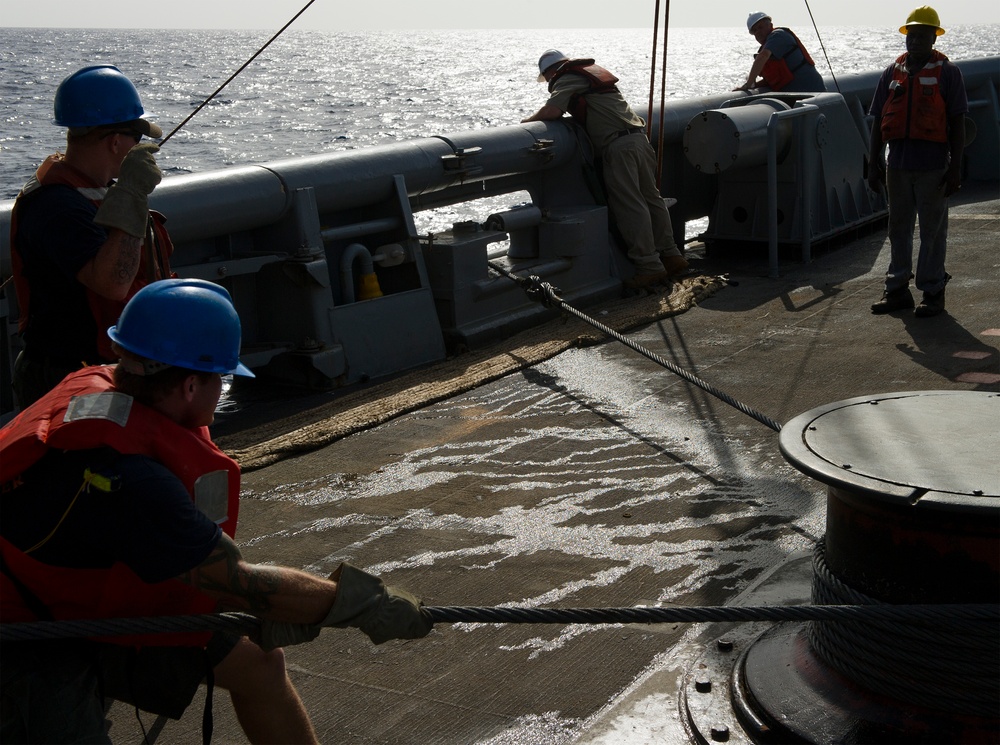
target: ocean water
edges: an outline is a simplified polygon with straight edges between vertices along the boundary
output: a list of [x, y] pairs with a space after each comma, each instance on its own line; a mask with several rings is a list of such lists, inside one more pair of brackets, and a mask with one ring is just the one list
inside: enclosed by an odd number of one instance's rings
[[[572, 56], [591, 56], [621, 77], [620, 87], [641, 115], [648, 105], [653, 62], [651, 29], [571, 30], [506, 30], [331, 32], [297, 31], [291, 26], [169, 140], [157, 158], [165, 176], [348, 149], [413, 138], [514, 124], [537, 109], [545, 100], [545, 86], [535, 82], [538, 56], [553, 46]], [[11, 199], [44, 157], [64, 145], [64, 130], [52, 124], [52, 98], [60, 80], [87, 64], [115, 64], [135, 82], [147, 110], [168, 134], [272, 37], [275, 31], [42, 29], [0, 28], [0, 199]], [[667, 35], [666, 98], [716, 94], [740, 85], [749, 69], [756, 44], [740, 26], [723, 28], [676, 28]], [[826, 76], [881, 69], [903, 50], [903, 38], [895, 29], [828, 28], [796, 30]], [[1000, 54], [1000, 25], [950, 28], [937, 47], [956, 60]], [[662, 69], [663, 36], [661, 32], [655, 64], [657, 79]], [[653, 99], [658, 103], [661, 91], [657, 82]]]

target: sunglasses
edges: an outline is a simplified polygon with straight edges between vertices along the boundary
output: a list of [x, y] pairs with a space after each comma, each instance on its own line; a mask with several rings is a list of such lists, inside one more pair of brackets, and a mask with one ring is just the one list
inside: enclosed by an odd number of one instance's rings
[[101, 139], [115, 135], [121, 135], [133, 138], [137, 144], [141, 141], [143, 134], [134, 130], [113, 130], [101, 136]]

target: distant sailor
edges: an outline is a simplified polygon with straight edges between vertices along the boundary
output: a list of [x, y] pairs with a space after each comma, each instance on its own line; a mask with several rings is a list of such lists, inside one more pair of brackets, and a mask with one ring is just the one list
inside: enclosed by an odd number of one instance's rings
[[[938, 36], [945, 34], [936, 11], [927, 5], [913, 10], [900, 30], [905, 36], [906, 52], [884, 71], [876, 87], [869, 110], [873, 117], [870, 143], [869, 185], [874, 189], [887, 188], [889, 207], [888, 239], [892, 250], [882, 299], [870, 307], [876, 315], [915, 307], [908, 283], [913, 276], [913, 241], [915, 224], [919, 218], [919, 247], [915, 278], [916, 288], [924, 293], [913, 314], [920, 318], [940, 314], [945, 308], [945, 287], [951, 276], [945, 272], [948, 220], [948, 197], [961, 189], [961, 172], [965, 141], [965, 115], [969, 109], [964, 79], [959, 68], [933, 47]], [[882, 156], [888, 142], [887, 164]]]
[[821, 92], [825, 90], [823, 79], [817, 70], [813, 60], [797, 36], [790, 29], [783, 27], [774, 27], [770, 15], [760, 11], [749, 13], [747, 24], [748, 32], [755, 37], [760, 46], [744, 84], [733, 90], [742, 91], [759, 88], [765, 88], [772, 91], [793, 92]]
[[559, 120], [567, 111], [585, 130], [601, 162], [608, 207], [625, 244], [629, 258], [636, 268], [635, 276], [627, 282], [637, 287], [648, 286], [686, 272], [688, 265], [674, 239], [670, 216], [656, 182], [656, 163], [655, 154], [644, 132], [645, 122], [633, 111], [616, 86], [619, 79], [590, 59], [570, 59], [559, 50], [547, 50], [539, 60], [539, 82], [548, 82], [550, 97], [544, 106], [522, 122]]
[[160, 214], [149, 212], [147, 196], [162, 179], [153, 155], [160, 148], [152, 142], [141, 142], [143, 137], [161, 138], [162, 129], [148, 119], [135, 86], [116, 66], [98, 65], [79, 70], [61, 81], [54, 96], [54, 123], [68, 128], [66, 153], [50, 155], [21, 190], [14, 205], [11, 230], [11, 258], [19, 312], [19, 329], [24, 346], [14, 365], [13, 387], [18, 406], [25, 408], [61, 381], [66, 374], [87, 365], [115, 361], [105, 330], [115, 323], [127, 300], [148, 283], [170, 276], [169, 257], [173, 250]]

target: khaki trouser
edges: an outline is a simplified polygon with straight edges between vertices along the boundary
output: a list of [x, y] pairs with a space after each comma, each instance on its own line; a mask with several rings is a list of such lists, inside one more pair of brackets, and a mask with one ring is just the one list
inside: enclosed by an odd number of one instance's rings
[[888, 235], [891, 248], [890, 264], [886, 276], [885, 289], [890, 292], [907, 287], [913, 274], [914, 231], [919, 216], [919, 245], [914, 285], [927, 294], [936, 294], [944, 289], [947, 279], [945, 268], [947, 241], [949, 200], [944, 195], [943, 181], [945, 169], [914, 171], [888, 168], [886, 177], [889, 205]]
[[609, 143], [602, 152], [603, 174], [610, 212], [626, 245], [628, 256], [641, 274], [664, 271], [660, 256], [681, 256], [674, 240], [670, 216], [655, 182], [655, 153], [644, 134], [637, 133], [617, 138]]

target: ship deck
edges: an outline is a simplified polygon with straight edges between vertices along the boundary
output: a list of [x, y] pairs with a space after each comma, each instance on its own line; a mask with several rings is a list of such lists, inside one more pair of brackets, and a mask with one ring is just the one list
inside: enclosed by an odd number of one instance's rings
[[[778, 433], [613, 340], [581, 347], [300, 454], [246, 472], [238, 541], [249, 561], [282, 563], [326, 575], [345, 559], [419, 595], [427, 605], [521, 605], [563, 607], [807, 603], [808, 553], [824, 532], [826, 489], [788, 464], [778, 450]], [[958, 390], [1000, 391], [1000, 194], [995, 183], [967, 185], [951, 207], [946, 313], [927, 320], [908, 312], [874, 317], [868, 308], [880, 295], [889, 249], [882, 230], [818, 253], [808, 265], [785, 258], [779, 279], [769, 279], [766, 254], [710, 253], [696, 243], [688, 249], [695, 271], [729, 276], [730, 284], [688, 311], [633, 330], [629, 337], [779, 423], [836, 400], [893, 391]], [[687, 743], [677, 702], [682, 673], [702, 644], [718, 636], [719, 624], [545, 625], [439, 624], [427, 639], [374, 646], [359, 631], [327, 629], [315, 642], [286, 650], [289, 669], [324, 743]], [[198, 742], [204, 698], [199, 694], [183, 719], [154, 732], [160, 742]], [[224, 693], [215, 691], [215, 743], [245, 743]], [[133, 710], [116, 703], [109, 715], [114, 742], [142, 741]], [[279, 411], [259, 406], [220, 422], [220, 443], [239, 427]], [[286, 399], [282, 416], [308, 400]], [[600, 305], [581, 310], [600, 320]]]

